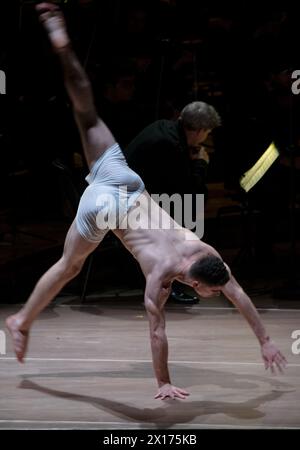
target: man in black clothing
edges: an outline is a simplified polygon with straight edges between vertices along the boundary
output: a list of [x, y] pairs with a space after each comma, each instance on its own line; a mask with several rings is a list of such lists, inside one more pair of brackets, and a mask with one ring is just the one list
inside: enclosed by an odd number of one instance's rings
[[[168, 120], [159, 120], [146, 127], [126, 148], [125, 156], [130, 167], [141, 176], [149, 193], [160, 195], [164, 193], [169, 195], [180, 194], [183, 200], [183, 194], [206, 194], [206, 187], [205, 183], [209, 156], [202, 145], [211, 131], [221, 123], [219, 115], [213, 107], [203, 102], [196, 101], [185, 106], [176, 121]], [[192, 297], [182, 292], [181, 287], [178, 282], [170, 297], [175, 301], [193, 303], [198, 301], [198, 297]]]

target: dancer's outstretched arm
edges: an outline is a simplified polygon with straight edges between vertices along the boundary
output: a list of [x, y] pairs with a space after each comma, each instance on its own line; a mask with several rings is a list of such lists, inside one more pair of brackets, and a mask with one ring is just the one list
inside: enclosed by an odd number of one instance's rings
[[276, 366], [281, 373], [285, 367], [287, 362], [284, 356], [267, 334], [266, 330], [264, 326], [257, 310], [249, 297], [231, 274], [231, 276], [229, 281], [222, 290], [223, 294], [233, 303], [247, 321], [252, 329], [260, 344], [262, 357], [265, 364], [265, 368], [271, 370], [274, 374]]

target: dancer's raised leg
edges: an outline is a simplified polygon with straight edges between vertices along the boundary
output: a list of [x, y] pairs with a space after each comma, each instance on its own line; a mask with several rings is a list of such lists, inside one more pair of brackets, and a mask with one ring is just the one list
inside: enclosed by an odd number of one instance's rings
[[44, 27], [47, 33], [52, 46], [59, 58], [62, 66], [65, 86], [72, 103], [75, 117], [80, 133], [87, 163], [91, 169], [93, 164], [101, 155], [104, 151], [115, 143], [115, 139], [109, 129], [98, 115], [95, 106], [91, 85], [86, 73], [72, 49], [64, 17], [57, 6], [49, 3], [41, 3], [36, 6], [40, 20]]

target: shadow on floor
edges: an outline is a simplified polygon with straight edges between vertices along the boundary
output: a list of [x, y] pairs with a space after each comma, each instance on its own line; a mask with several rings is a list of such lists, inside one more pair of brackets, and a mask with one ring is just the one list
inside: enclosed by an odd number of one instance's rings
[[288, 392], [280, 391], [273, 391], [246, 401], [239, 402], [197, 401], [189, 401], [169, 400], [165, 401], [163, 406], [159, 406], [156, 408], [139, 408], [132, 405], [103, 398], [77, 394], [44, 387], [28, 379], [24, 379], [18, 388], [25, 389], [31, 389], [53, 397], [90, 404], [96, 408], [109, 413], [122, 420], [151, 425], [167, 428], [179, 423], [193, 423], [194, 420], [202, 416], [211, 416], [219, 414], [223, 414], [229, 417], [240, 420], [249, 420], [258, 419], [264, 417], [265, 413], [257, 409], [266, 403], [277, 400], [283, 395]]

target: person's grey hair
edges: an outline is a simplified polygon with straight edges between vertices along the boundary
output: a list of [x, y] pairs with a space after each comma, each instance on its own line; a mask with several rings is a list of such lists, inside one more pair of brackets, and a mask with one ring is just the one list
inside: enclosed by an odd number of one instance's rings
[[180, 114], [180, 119], [184, 127], [188, 130], [196, 131], [202, 129], [213, 129], [221, 125], [221, 120], [220, 116], [213, 106], [204, 102], [196, 101], [186, 105], [183, 109]]

